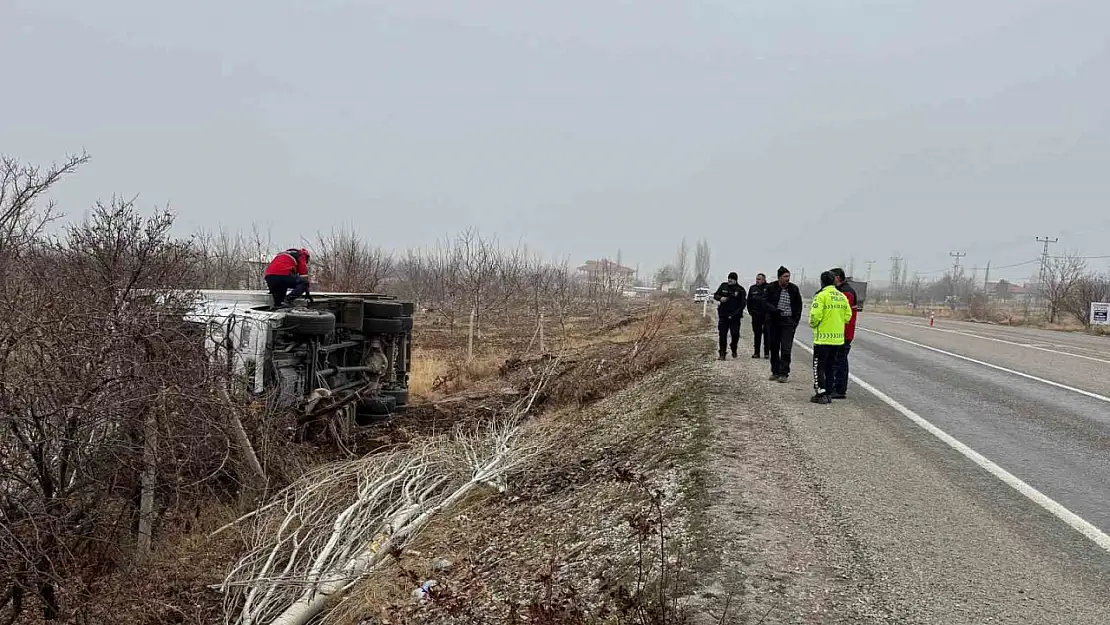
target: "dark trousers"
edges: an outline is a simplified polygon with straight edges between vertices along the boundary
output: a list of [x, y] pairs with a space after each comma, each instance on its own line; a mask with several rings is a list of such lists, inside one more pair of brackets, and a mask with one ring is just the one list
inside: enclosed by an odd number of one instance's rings
[[764, 317], [752, 316], [751, 321], [753, 336], [754, 349], [753, 354], [758, 356], [761, 352], [760, 349], [763, 345], [763, 354], [769, 356], [771, 348], [770, 331], [770, 326]]
[[849, 356], [851, 348], [851, 341], [846, 341], [843, 346], [839, 347], [836, 354], [836, 366], [832, 386], [832, 393], [841, 395], [846, 394], [849, 380]]
[[[718, 321], [719, 343], [719, 353], [723, 355], [726, 353], [726, 347], [730, 346], [732, 351], [736, 352], [738, 345], [742, 318], [738, 315], [733, 316], [720, 316]], [[727, 341], [731, 333], [731, 344]]]
[[275, 307], [280, 306], [284, 303], [286, 297], [295, 298], [308, 293], [309, 285], [308, 281], [304, 276], [294, 275], [266, 275], [265, 279]]
[[769, 337], [771, 368], [774, 375], [789, 375], [790, 371], [793, 342], [797, 326], [791, 321], [776, 321], [769, 323]]
[[813, 354], [813, 365], [814, 387], [817, 394], [827, 395], [832, 392], [832, 385], [835, 375], [837, 355], [841, 346], [825, 345], [814, 345]]

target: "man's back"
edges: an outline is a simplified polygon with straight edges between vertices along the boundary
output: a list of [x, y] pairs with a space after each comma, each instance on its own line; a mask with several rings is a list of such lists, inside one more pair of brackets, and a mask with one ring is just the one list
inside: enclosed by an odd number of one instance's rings
[[824, 288], [815, 295], [810, 312], [810, 325], [813, 329], [814, 345], [843, 345], [845, 341], [845, 330], [853, 315], [852, 309], [846, 296], [831, 285]]
[[846, 280], [836, 287], [846, 297], [852, 312], [851, 317], [845, 329], [845, 341], [851, 341], [854, 339], [855, 329], [858, 315], [857, 305], [857, 295], [855, 290]]

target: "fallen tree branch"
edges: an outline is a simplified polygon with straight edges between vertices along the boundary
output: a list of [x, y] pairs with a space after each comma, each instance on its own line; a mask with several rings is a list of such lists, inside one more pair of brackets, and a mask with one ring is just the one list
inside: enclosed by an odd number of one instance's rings
[[551, 373], [556, 370], [557, 361], [552, 361], [535, 387], [500, 416], [468, 431], [457, 430], [453, 438], [430, 439], [414, 446], [318, 468], [285, 489], [250, 519], [253, 536], [250, 548], [228, 574], [221, 588], [225, 593], [225, 621], [230, 625], [305, 625], [396, 552], [435, 517], [486, 484], [503, 491], [506, 478], [547, 446], [544, 439], [532, 432], [523, 437], [521, 426]]

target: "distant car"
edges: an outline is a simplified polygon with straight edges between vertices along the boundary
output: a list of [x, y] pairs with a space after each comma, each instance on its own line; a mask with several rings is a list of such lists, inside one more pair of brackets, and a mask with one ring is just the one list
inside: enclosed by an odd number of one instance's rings
[[695, 289], [694, 298], [694, 302], [701, 303], [709, 300], [711, 296], [708, 287], [699, 287]]

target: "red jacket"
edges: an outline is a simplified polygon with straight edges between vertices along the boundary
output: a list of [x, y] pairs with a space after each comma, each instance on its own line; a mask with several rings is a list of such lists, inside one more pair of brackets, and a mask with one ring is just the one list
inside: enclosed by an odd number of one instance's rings
[[850, 320], [846, 326], [844, 336], [846, 342], [854, 340], [855, 331], [858, 311], [856, 309], [856, 292], [849, 286], [845, 285], [846, 287], [841, 290], [847, 299], [852, 309], [852, 314]]
[[309, 255], [308, 251], [304, 249], [288, 249], [277, 254], [267, 267], [264, 276], [279, 275], [299, 275], [304, 276], [308, 274], [307, 266]]

